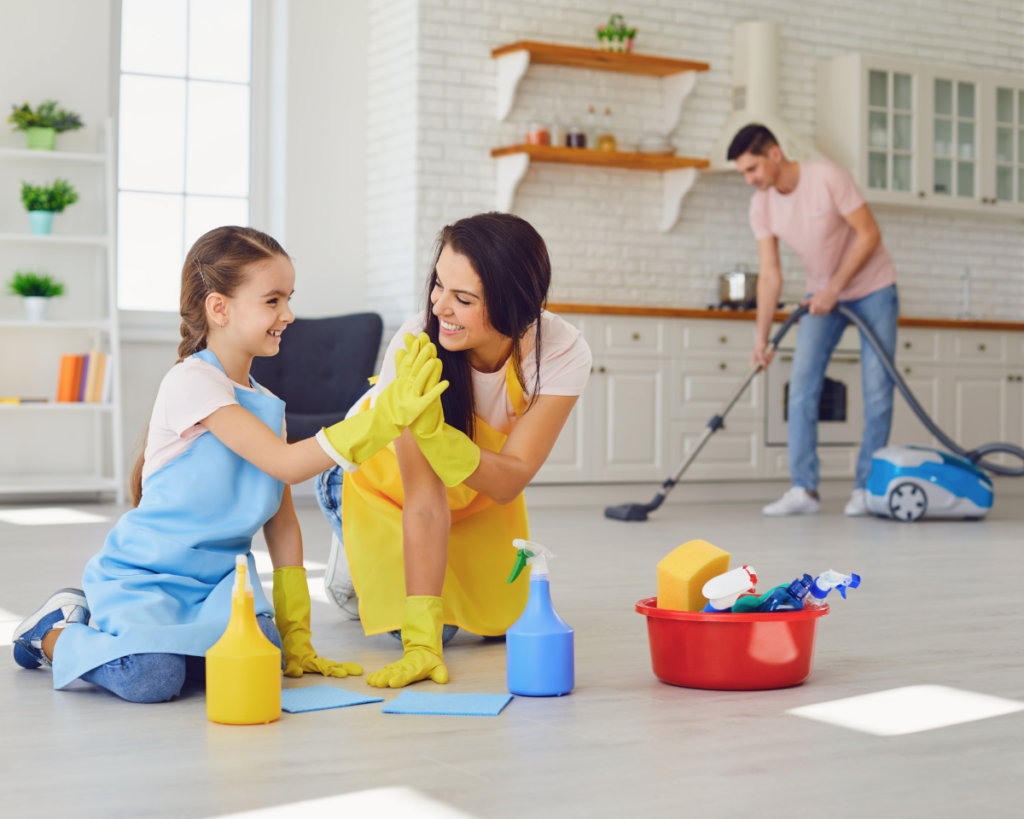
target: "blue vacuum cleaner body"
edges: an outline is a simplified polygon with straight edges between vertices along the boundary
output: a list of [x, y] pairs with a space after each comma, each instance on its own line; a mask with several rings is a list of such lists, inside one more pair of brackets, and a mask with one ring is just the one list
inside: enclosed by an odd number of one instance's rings
[[987, 515], [993, 503], [993, 485], [991, 479], [971, 461], [932, 448], [915, 446], [888, 446], [874, 452], [866, 493], [866, 507], [872, 514], [904, 521], [914, 521], [924, 518], [981, 518]]

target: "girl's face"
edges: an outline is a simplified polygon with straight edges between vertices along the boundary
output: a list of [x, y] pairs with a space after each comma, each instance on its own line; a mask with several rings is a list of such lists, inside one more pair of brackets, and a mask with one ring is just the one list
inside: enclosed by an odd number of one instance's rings
[[272, 258], [250, 266], [245, 282], [232, 297], [220, 297], [220, 301], [208, 301], [208, 320], [224, 329], [218, 331], [224, 341], [248, 355], [265, 357], [275, 355], [280, 351], [281, 334], [295, 318], [288, 304], [294, 289], [295, 273], [290, 259], [277, 254]]
[[436, 281], [430, 296], [433, 314], [438, 317], [440, 324], [439, 342], [448, 351], [465, 351], [489, 348], [507, 341], [506, 337], [499, 333], [490, 325], [484, 301], [482, 283], [467, 257], [452, 250], [449, 246], [444, 246], [436, 266]]

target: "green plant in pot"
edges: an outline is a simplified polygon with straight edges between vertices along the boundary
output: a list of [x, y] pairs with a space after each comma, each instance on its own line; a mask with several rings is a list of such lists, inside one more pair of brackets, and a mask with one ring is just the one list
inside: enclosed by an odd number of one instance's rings
[[46, 235], [51, 233], [54, 213], [61, 213], [68, 206], [78, 201], [79, 197], [78, 192], [67, 180], [58, 178], [51, 185], [35, 186], [22, 180], [21, 199], [30, 217], [33, 234]]
[[27, 101], [22, 106], [12, 105], [12, 112], [6, 121], [14, 125], [13, 131], [26, 131], [27, 149], [54, 150], [56, 134], [84, 127], [80, 114], [57, 108], [58, 103], [53, 100], [44, 100], [34, 112]]
[[25, 271], [16, 271], [7, 286], [9, 293], [21, 297], [25, 308], [26, 318], [31, 321], [45, 321], [48, 305], [50, 299], [64, 294], [64, 285], [45, 272], [27, 270]]

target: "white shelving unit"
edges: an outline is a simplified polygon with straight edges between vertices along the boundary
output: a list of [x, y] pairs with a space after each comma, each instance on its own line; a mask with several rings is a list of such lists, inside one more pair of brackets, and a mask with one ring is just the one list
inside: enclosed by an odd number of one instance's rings
[[[48, 356], [58, 347], [69, 353], [94, 348], [107, 353], [112, 370], [111, 399], [108, 403], [56, 403], [56, 377], [48, 389], [49, 402], [0, 405], [0, 434], [5, 426], [34, 418], [76, 420], [76, 434], [62, 434], [60, 427], [43, 426], [47, 434], [32, 435], [31, 440], [18, 442], [24, 450], [0, 461], [0, 501], [11, 495], [58, 495], [114, 493], [118, 504], [125, 503], [125, 480], [123, 465], [123, 405], [121, 385], [121, 339], [117, 308], [115, 225], [116, 169], [112, 121], [108, 118], [100, 124], [102, 151], [95, 153], [0, 149], [0, 165], [16, 164], [36, 174], [43, 167], [48, 174], [60, 175], [76, 165], [87, 170], [90, 166], [102, 174], [95, 187], [97, 197], [85, 192], [74, 208], [102, 207], [102, 230], [96, 235], [59, 234], [42, 236], [10, 231], [10, 225], [0, 235], [0, 259], [13, 246], [30, 247], [34, 264], [46, 268], [51, 251], [60, 247], [63, 259], [68, 254], [103, 254], [103, 261], [93, 260], [98, 270], [93, 284], [100, 292], [92, 301], [92, 315], [36, 322], [15, 318], [0, 318], [0, 336], [8, 350], [16, 351], [8, 366], [44, 368], [43, 359], [33, 359], [33, 355]], [[43, 464], [38, 469], [11, 470], [11, 463]], [[0, 393], [8, 394], [3, 371], [5, 365], [0, 365]], [[75, 468], [61, 469], [64, 453]], [[81, 454], [82, 446], [91, 446], [91, 453]], [[91, 426], [92, 439], [81, 431]], [[74, 286], [84, 287], [85, 275]], [[10, 275], [10, 270], [0, 270], [0, 275]], [[91, 468], [80, 467], [91, 460]]]

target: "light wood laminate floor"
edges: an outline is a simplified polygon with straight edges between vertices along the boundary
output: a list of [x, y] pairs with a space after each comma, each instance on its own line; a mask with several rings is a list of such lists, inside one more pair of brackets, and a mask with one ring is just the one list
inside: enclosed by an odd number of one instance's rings
[[[987, 521], [900, 523], [842, 517], [841, 503], [829, 502], [817, 518], [766, 519], [755, 504], [669, 505], [646, 524], [605, 521], [599, 508], [542, 508], [532, 514], [533, 537], [559, 555], [551, 566], [554, 604], [576, 631], [577, 689], [559, 699], [516, 698], [497, 719], [384, 715], [374, 704], [284, 717], [268, 727], [225, 727], [207, 722], [202, 687], [187, 688], [182, 697], [164, 705], [132, 705], [80, 682], [68, 691], [53, 692], [49, 671], [22, 671], [9, 659], [0, 663], [0, 778], [4, 816], [143, 817], [206, 817], [384, 786], [410, 786], [481, 819], [522, 817], [885, 816], [1021, 816], [1024, 713], [897, 737], [877, 737], [788, 715], [786, 709], [909, 685], [932, 683], [1024, 701], [1020, 579], [1024, 574], [1024, 504], [1013, 496], [1000, 499]], [[757, 569], [762, 588], [830, 568], [861, 573], [865, 582], [821, 622], [813, 675], [804, 686], [771, 692], [741, 693], [695, 691], [661, 684], [651, 674], [645, 623], [632, 606], [655, 591], [655, 564], [667, 551], [692, 538], [706, 538]], [[79, 585], [83, 567], [121, 511], [111, 506], [81, 506], [112, 517], [111, 523], [24, 527], [0, 523], [0, 608], [24, 616], [58, 587]], [[421, 682], [416, 690], [505, 693], [505, 646], [460, 633], [445, 653], [453, 681], [446, 687]], [[399, 646], [389, 635], [369, 638], [326, 603], [314, 603], [314, 643], [323, 656], [361, 662], [369, 672], [399, 656]], [[299, 508], [308, 559], [326, 563], [330, 530], [314, 505]], [[367, 692], [364, 677], [326, 683]], [[287, 686], [325, 683], [308, 676]]]

